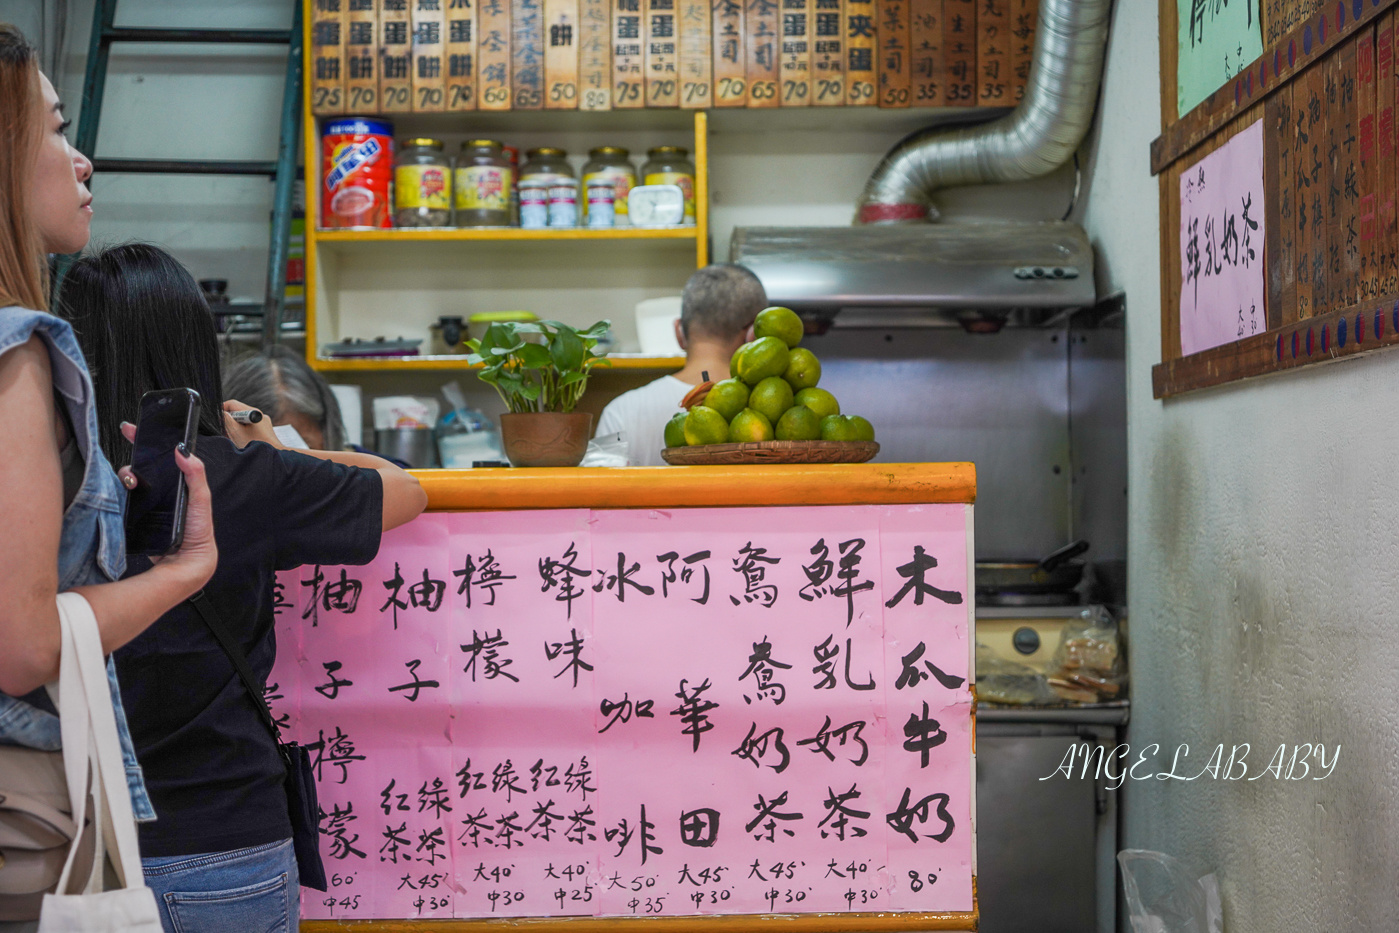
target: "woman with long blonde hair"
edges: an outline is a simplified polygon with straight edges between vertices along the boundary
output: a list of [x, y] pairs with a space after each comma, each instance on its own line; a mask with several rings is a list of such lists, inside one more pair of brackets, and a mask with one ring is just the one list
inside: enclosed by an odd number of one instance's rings
[[[0, 512], [4, 528], [0, 541], [0, 744], [52, 751], [60, 746], [58, 720], [42, 686], [58, 677], [60, 635], [56, 594], [72, 590], [91, 603], [107, 653], [131, 640], [171, 608], [198, 592], [218, 564], [204, 465], [193, 456], [175, 456], [190, 488], [184, 545], [147, 572], [125, 580], [124, 490], [138, 482], [128, 469], [116, 475], [100, 448], [92, 380], [70, 327], [48, 312], [47, 254], [78, 252], [88, 243], [92, 200], [85, 183], [92, 173], [91, 162], [67, 143], [62, 106], [49, 80], [39, 70], [35, 51], [14, 27], [0, 23]], [[138, 821], [155, 818], [131, 745], [116, 686], [115, 668], [108, 665], [133, 806]]]

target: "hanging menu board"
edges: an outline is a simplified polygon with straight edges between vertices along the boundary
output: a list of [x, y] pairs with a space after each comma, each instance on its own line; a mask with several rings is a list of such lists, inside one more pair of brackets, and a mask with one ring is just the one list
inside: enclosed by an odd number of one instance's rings
[[386, 535], [377, 560], [365, 567], [307, 567], [278, 578], [278, 663], [267, 689], [275, 712], [312, 754], [330, 891], [303, 893], [306, 920], [909, 913], [911, 928], [928, 929], [929, 913], [972, 911], [973, 842], [970, 505], [432, 513]]
[[[1395, 0], [1321, 6], [1307, 0], [1279, 0], [1263, 4], [1261, 23], [1244, 8], [1208, 9], [1162, 0], [1163, 135], [1151, 145], [1152, 168], [1161, 177], [1163, 361], [1153, 372], [1154, 393], [1161, 397], [1376, 350], [1399, 342], [1399, 260], [1397, 256], [1394, 44]], [[1197, 60], [1219, 28], [1232, 37], [1227, 80], [1214, 61]], [[1270, 44], [1251, 56], [1241, 34], [1259, 32]]]
[[1037, 0], [984, 0], [979, 14], [976, 0], [480, 0], [306, 0], [311, 68], [308, 90], [313, 115], [453, 110], [668, 108], [820, 106], [1012, 106], [1024, 96], [1037, 22]]

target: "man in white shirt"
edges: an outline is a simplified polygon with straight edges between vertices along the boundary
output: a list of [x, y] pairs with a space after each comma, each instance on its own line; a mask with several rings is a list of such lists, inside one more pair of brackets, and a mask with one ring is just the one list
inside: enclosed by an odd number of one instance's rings
[[715, 264], [701, 269], [691, 276], [683, 291], [681, 317], [675, 324], [677, 340], [688, 358], [684, 367], [673, 375], [668, 375], [619, 396], [605, 407], [598, 422], [597, 437], [622, 432], [628, 448], [628, 464], [634, 466], [664, 466], [660, 453], [664, 445], [664, 428], [690, 390], [701, 383], [705, 372], [716, 382], [729, 377], [729, 359], [744, 341], [757, 313], [767, 306], [766, 294], [759, 279], [747, 269], [735, 264]]

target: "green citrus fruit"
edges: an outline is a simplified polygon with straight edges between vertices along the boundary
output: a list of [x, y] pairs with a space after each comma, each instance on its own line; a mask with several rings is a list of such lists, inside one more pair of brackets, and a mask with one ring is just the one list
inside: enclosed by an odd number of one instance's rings
[[820, 422], [820, 439], [828, 441], [850, 441], [857, 440], [854, 427], [850, 424], [850, 419], [840, 415], [836, 414], [823, 417]]
[[855, 439], [861, 441], [867, 441], [871, 442], [875, 440], [875, 432], [873, 426], [868, 420], [861, 416], [854, 415], [848, 418], [854, 430], [856, 436]]
[[757, 314], [754, 324], [755, 338], [761, 338], [767, 336], [772, 336], [782, 340], [788, 348], [794, 348], [799, 345], [804, 334], [804, 326], [800, 317], [790, 309], [783, 307], [770, 307]]
[[777, 440], [815, 440], [821, 437], [821, 419], [810, 409], [803, 406], [793, 406], [783, 413], [775, 426], [775, 436]]
[[731, 357], [729, 370], [731, 378], [738, 378], [739, 366], [739, 361], [741, 356], [748, 345], [745, 343], [738, 348]]
[[759, 382], [751, 391], [748, 402], [748, 407], [765, 415], [770, 422], [776, 423], [785, 411], [793, 406], [794, 396], [790, 386], [781, 376], [771, 376]]
[[797, 392], [794, 399], [795, 404], [804, 406], [811, 409], [823, 418], [830, 415], [839, 415], [840, 407], [836, 397], [826, 390], [812, 387], [813, 388], [804, 388]]
[[790, 351], [783, 341], [775, 337], [768, 336], [760, 338], [740, 348], [738, 360], [738, 378], [750, 386], [755, 386], [765, 378], [783, 375], [789, 363]]
[[730, 420], [747, 406], [750, 389], [740, 380], [731, 378], [717, 383], [711, 387], [703, 402], [704, 406], [711, 408], [719, 412], [726, 420]]
[[689, 411], [684, 423], [683, 432], [687, 446], [697, 446], [727, 442], [729, 425], [720, 413], [705, 406], [697, 406]]
[[790, 351], [789, 363], [783, 374], [784, 379], [791, 385], [794, 391], [798, 391], [816, 386], [821, 376], [821, 365], [815, 354], [805, 348], [797, 348]]
[[667, 423], [664, 429], [664, 442], [667, 447], [680, 447], [687, 446], [684, 430], [687, 412], [682, 411], [676, 413]]
[[774, 433], [770, 420], [760, 412], [753, 409], [744, 409], [736, 415], [729, 427], [727, 439], [730, 443], [769, 441], [773, 439]]

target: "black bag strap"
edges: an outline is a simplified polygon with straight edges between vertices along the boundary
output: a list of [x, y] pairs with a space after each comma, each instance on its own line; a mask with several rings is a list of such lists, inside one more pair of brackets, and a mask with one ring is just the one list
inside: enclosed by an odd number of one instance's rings
[[234, 642], [216, 610], [208, 601], [203, 590], [187, 600], [197, 611], [220, 644], [225, 653], [233, 664], [264, 724], [269, 730], [280, 750], [283, 745], [280, 732], [263, 695], [263, 690], [257, 683], [256, 677], [243, 653]]

